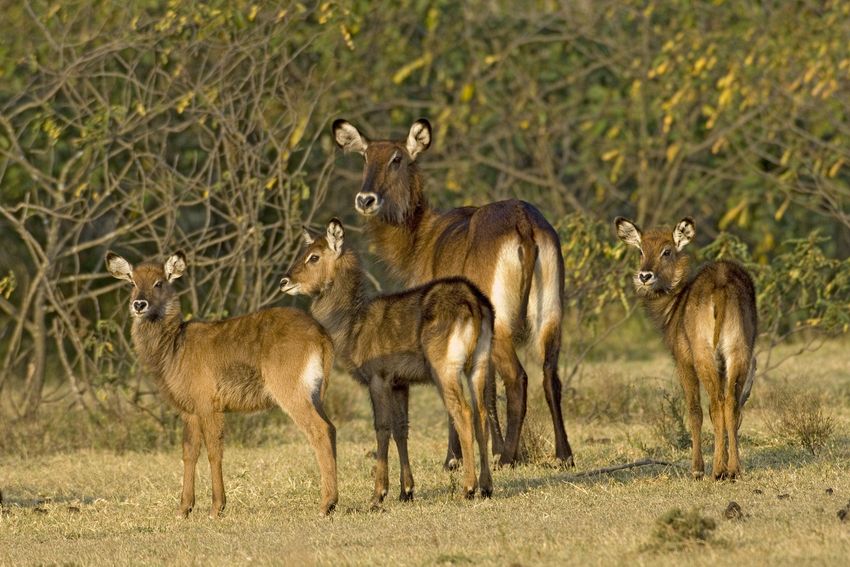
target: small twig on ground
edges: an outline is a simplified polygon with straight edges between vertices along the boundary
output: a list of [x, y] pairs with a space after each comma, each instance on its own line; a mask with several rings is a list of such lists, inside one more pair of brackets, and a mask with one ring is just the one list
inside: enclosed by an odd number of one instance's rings
[[574, 478], [578, 478], [612, 473], [617, 471], [652, 465], [668, 466], [683, 469], [687, 468], [675, 463], [647, 458], [633, 462], [624, 464], [607, 467], [581, 472], [574, 475]]

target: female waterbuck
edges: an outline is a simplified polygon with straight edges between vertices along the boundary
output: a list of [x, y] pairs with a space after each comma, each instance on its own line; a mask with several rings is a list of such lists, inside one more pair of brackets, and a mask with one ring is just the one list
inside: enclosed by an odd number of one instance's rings
[[186, 270], [186, 259], [182, 253], [173, 254], [165, 263], [146, 262], [134, 267], [118, 255], [110, 253], [106, 257], [107, 268], [114, 277], [130, 282], [133, 286], [129, 307], [132, 318], [131, 336], [137, 355], [145, 369], [152, 375], [165, 399], [181, 412], [184, 423], [183, 451], [184, 473], [179, 514], [187, 518], [195, 503], [194, 478], [202, 437], [207, 448], [212, 480], [212, 517], [217, 516], [225, 507], [222, 465], [224, 411], [255, 411], [280, 406], [306, 435], [316, 454], [321, 476], [321, 513], [328, 514], [337, 502], [335, 429], [323, 411], [322, 402], [333, 361], [333, 341], [317, 322], [304, 312], [289, 308], [270, 309], [217, 322], [184, 321], [173, 283]]
[[[365, 287], [365, 277], [357, 256], [352, 250], [343, 247], [344, 231], [340, 221], [332, 219], [324, 237], [313, 239], [305, 232], [306, 247], [297, 257], [288, 273], [281, 279], [281, 291], [288, 294], [303, 294], [313, 297], [311, 312], [331, 334], [340, 359], [356, 380], [369, 387], [378, 447], [373, 508], [381, 503], [388, 490], [387, 456], [390, 434], [394, 437], [400, 458], [400, 499], [411, 500], [414, 486], [407, 453], [409, 388], [411, 384], [434, 381], [459, 432], [465, 477], [464, 484], [465, 495], [471, 499], [477, 488], [474, 463], [474, 436], [479, 446], [481, 494], [486, 497], [492, 494], [492, 481], [488, 458], [488, 415], [483, 392], [492, 379], [490, 359], [493, 330], [493, 312], [488, 299], [473, 285], [463, 278], [442, 279], [396, 294], [368, 297]], [[463, 394], [462, 380], [465, 373], [474, 404], [474, 416]]]
[[654, 229], [643, 232], [632, 222], [618, 216], [615, 222], [618, 237], [624, 242], [639, 249], [641, 253], [640, 266], [634, 277], [635, 288], [651, 317], [663, 332], [665, 342], [673, 354], [685, 395], [692, 438], [692, 474], [698, 478], [703, 476], [704, 470], [700, 439], [702, 422], [699, 387], [700, 381], [708, 394], [715, 441], [712, 473], [715, 479], [738, 477], [741, 471], [738, 448], [738, 431], [741, 423], [742, 409], [751, 391], [755, 369], [754, 347], [757, 331], [757, 318], [754, 283], [748, 273], [738, 264], [727, 261], [708, 262], [690, 278], [688, 255], [682, 250], [695, 236], [695, 222], [687, 216], [672, 229]]
[[[564, 426], [561, 405], [561, 384], [557, 374], [563, 306], [564, 269], [558, 234], [537, 209], [528, 203], [516, 200], [501, 201], [478, 207], [462, 207], [439, 213], [429, 206], [416, 160], [431, 144], [431, 127], [427, 120], [421, 119], [413, 124], [405, 141], [369, 141], [348, 121], [336, 120], [332, 126], [336, 142], [343, 150], [359, 152], [365, 159], [362, 187], [355, 197], [355, 208], [367, 221], [367, 231], [378, 254], [407, 286], [419, 285], [439, 277], [463, 276], [485, 292], [495, 308], [494, 363], [505, 385], [507, 401], [507, 429], [503, 447], [498, 432], [494, 432], [494, 451], [501, 454], [500, 463], [509, 465], [515, 461], [526, 408], [527, 376], [515, 352], [515, 345], [528, 335], [543, 363], [543, 387], [554, 425], [556, 457], [566, 464], [572, 464], [572, 453]], [[447, 466], [458, 456], [456, 438], [450, 423], [449, 449], [446, 461]]]

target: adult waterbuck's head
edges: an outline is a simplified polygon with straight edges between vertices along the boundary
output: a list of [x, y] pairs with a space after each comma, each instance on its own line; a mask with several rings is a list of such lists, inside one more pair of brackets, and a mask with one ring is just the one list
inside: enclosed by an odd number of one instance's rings
[[640, 265], [633, 279], [636, 291], [640, 296], [651, 298], [676, 292], [688, 274], [689, 266], [689, 256], [682, 250], [695, 237], [695, 227], [693, 218], [686, 217], [680, 221], [673, 230], [656, 228], [642, 232], [638, 226], [623, 217], [616, 217], [615, 224], [619, 240], [640, 250]]
[[180, 306], [172, 282], [182, 276], [186, 268], [186, 258], [182, 252], [178, 252], [168, 258], [164, 264], [145, 262], [134, 268], [127, 260], [109, 251], [106, 256], [107, 269], [113, 277], [130, 282], [133, 286], [129, 304], [130, 312], [134, 318], [152, 321], [157, 321], [179, 313]]
[[431, 143], [431, 125], [426, 119], [420, 119], [413, 123], [406, 139], [402, 141], [371, 141], [361, 134], [355, 126], [345, 120], [339, 119], [333, 123], [334, 140], [344, 152], [357, 152], [364, 156], [365, 163], [362, 186], [355, 197], [355, 207], [358, 213], [367, 217], [379, 216], [381, 220], [393, 224], [401, 224], [423, 201], [421, 182], [418, 178], [416, 160], [420, 153], [428, 149]]

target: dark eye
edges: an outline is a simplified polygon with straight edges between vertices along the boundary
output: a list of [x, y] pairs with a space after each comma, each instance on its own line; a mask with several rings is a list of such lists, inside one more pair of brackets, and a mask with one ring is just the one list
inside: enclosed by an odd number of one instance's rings
[[402, 156], [398, 153], [396, 153], [393, 157], [391, 161], [391, 164], [396, 165], [400, 164]]
[[319, 256], [314, 254], [312, 255], [310, 255], [308, 259], [308, 263], [314, 263], [318, 262], [319, 258]]
[[155, 288], [161, 288], [163, 282], [160, 280], [159, 280], [155, 282], [154, 285]]
[[671, 251], [668, 247], [668, 249], [664, 249], [662, 253], [662, 257], [668, 257], [671, 255]]

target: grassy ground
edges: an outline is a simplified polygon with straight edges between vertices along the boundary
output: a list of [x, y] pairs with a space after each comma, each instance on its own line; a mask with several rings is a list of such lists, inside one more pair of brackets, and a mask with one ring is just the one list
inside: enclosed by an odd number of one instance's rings
[[[424, 387], [413, 392], [411, 448], [417, 491], [414, 503], [395, 500], [397, 464], [391, 452], [391, 495], [381, 512], [369, 512], [373, 444], [367, 396], [343, 376], [336, 377], [331, 407], [339, 426], [340, 505], [331, 519], [317, 517], [318, 481], [314, 460], [306, 444], [285, 421], [260, 446], [225, 448], [225, 475], [228, 503], [224, 518], [213, 521], [205, 516], [210, 500], [208, 468], [202, 456], [197, 483], [198, 505], [191, 520], [175, 519], [181, 468], [178, 448], [122, 453], [88, 450], [29, 457], [6, 454], [0, 460], [0, 488], [6, 501], [0, 514], [0, 562], [8, 565], [58, 563], [127, 563], [424, 564], [431, 565], [494, 564], [705, 564], [745, 562], [749, 564], [844, 563], [850, 555], [850, 522], [841, 522], [836, 514], [850, 500], [850, 372], [846, 343], [831, 343], [814, 353], [796, 357], [756, 385], [741, 431], [745, 478], [738, 482], [694, 481], [679, 467], [647, 466], [604, 475], [575, 476], [583, 471], [649, 457], [687, 465], [689, 451], [675, 448], [677, 430], [676, 399], [665, 405], [663, 392], [677, 392], [669, 359], [661, 356], [637, 363], [611, 362], [589, 363], [573, 384], [565, 406], [578, 468], [570, 472], [554, 468], [548, 458], [551, 434], [536, 372], [525, 444], [530, 464], [494, 472], [496, 491], [493, 499], [468, 502], [459, 497], [459, 474], [443, 472], [444, 417], [434, 392]], [[820, 416], [831, 418], [835, 428], [824, 446], [812, 455], [778, 426], [784, 404], [804, 408], [799, 392], [814, 392], [823, 403]], [[717, 527], [707, 541], [681, 544], [653, 537], [657, 519], [676, 506], [714, 521]], [[732, 499], [742, 507], [743, 519], [726, 519], [723, 512]], [[706, 446], [706, 463], [710, 463], [711, 441]]]

